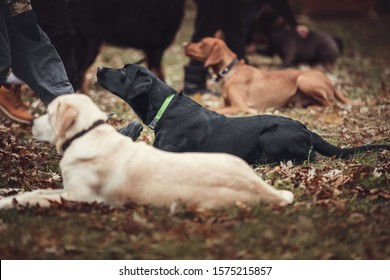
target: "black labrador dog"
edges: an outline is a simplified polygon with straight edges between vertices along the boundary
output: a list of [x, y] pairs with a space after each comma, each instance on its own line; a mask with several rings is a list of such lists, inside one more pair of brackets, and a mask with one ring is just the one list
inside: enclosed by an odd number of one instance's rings
[[320, 64], [325, 66], [334, 64], [343, 51], [343, 44], [341, 39], [335, 36], [330, 36], [324, 33], [314, 30], [310, 30], [307, 36], [303, 38], [298, 33], [294, 27], [289, 25], [281, 16], [272, 11], [262, 11], [259, 16], [255, 18], [252, 28], [251, 41], [256, 43], [256, 38], [259, 38], [259, 34], [265, 36], [267, 43], [266, 48], [258, 51], [261, 54], [269, 56], [278, 55], [282, 60], [282, 67], [289, 67], [301, 63], [305, 63], [311, 65], [315, 65]]
[[313, 161], [317, 152], [326, 156], [334, 156], [345, 158], [357, 152], [366, 151], [374, 149], [390, 149], [389, 145], [370, 145], [346, 149], [342, 149], [329, 144], [317, 134], [307, 129], [302, 123], [285, 117], [266, 115], [261, 115], [245, 117], [228, 117], [205, 108], [190, 98], [176, 91], [157, 78], [152, 72], [141, 66], [129, 64], [120, 69], [115, 69], [99, 67], [97, 74], [98, 82], [109, 91], [126, 101], [145, 124], [154, 126], [155, 136], [154, 146], [163, 150], [177, 152], [222, 152], [235, 155], [252, 164], [277, 163], [290, 160], [299, 163], [306, 161]]

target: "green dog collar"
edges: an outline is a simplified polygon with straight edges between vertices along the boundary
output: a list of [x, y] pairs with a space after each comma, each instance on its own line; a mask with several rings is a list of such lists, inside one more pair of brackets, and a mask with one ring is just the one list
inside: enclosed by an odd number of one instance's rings
[[159, 110], [157, 114], [152, 121], [148, 126], [150, 129], [154, 130], [158, 122], [164, 113], [171, 101], [175, 95], [176, 94], [172, 94], [167, 97], [162, 105]]

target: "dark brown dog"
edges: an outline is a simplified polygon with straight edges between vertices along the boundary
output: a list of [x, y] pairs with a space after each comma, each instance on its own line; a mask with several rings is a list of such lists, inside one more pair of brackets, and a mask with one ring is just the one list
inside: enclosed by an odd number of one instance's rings
[[185, 52], [187, 56], [193, 59], [204, 62], [204, 67], [211, 67], [216, 74], [222, 79], [222, 87], [221, 91], [225, 101], [225, 107], [216, 110], [217, 112], [225, 114], [234, 114], [239, 112], [254, 113], [259, 113], [264, 111], [268, 108], [275, 108], [289, 106], [305, 107], [310, 105], [331, 106], [336, 100], [346, 103], [358, 105], [359, 103], [351, 101], [338, 91], [334, 87], [331, 82], [325, 74], [316, 70], [295, 70], [295, 69], [275, 71], [266, 71], [255, 68], [244, 63], [244, 61], [237, 61], [237, 56], [226, 46], [225, 42], [220, 39], [208, 37], [197, 43], [189, 43], [185, 45]]
[[261, 54], [270, 56], [277, 55], [282, 59], [282, 67], [288, 67], [302, 63], [313, 65], [330, 65], [335, 63], [337, 59], [341, 54], [343, 49], [343, 44], [340, 38], [334, 36], [330, 36], [322, 32], [314, 30], [310, 30], [306, 36], [299, 35], [295, 27], [288, 24], [282, 17], [271, 11], [263, 11], [255, 19], [252, 27], [251, 42], [256, 44], [261, 35], [266, 39], [266, 48], [258, 51]]

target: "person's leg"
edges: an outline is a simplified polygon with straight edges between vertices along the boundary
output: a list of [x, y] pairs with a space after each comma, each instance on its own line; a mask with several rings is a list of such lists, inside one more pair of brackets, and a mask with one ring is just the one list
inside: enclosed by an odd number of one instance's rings
[[[221, 1], [217, 0], [196, 0], [197, 10], [192, 37], [192, 42], [197, 42], [206, 37], [214, 37], [215, 33], [220, 29], [222, 24]], [[211, 92], [207, 89], [206, 82], [208, 71], [200, 61], [191, 60], [185, 67], [184, 80], [184, 87], [183, 92], [189, 95], [197, 93], [206, 93]]]
[[82, 85], [78, 79], [77, 70], [77, 66], [75, 54], [75, 34], [67, 6], [65, 0], [32, 0], [32, 7], [36, 14], [39, 26], [41, 27], [49, 38], [56, 49], [63, 63], [70, 82], [75, 90], [81, 89]]
[[4, 13], [6, 8], [1, 0], [0, 7], [0, 87], [0, 110], [4, 112], [8, 117], [18, 122], [25, 123], [29, 123], [33, 120], [33, 116], [29, 112], [22, 102], [20, 95], [20, 85], [14, 84], [13, 81], [6, 80], [9, 73], [11, 62], [11, 54], [7, 28], [6, 23], [6, 13]]
[[40, 34], [40, 41], [35, 41], [28, 38], [19, 32], [10, 20], [7, 24], [11, 49], [11, 67], [16, 76], [24, 80], [46, 106], [57, 96], [75, 92], [67, 77], [64, 66], [58, 54], [45, 33], [38, 27]]
[[247, 24], [248, 16], [251, 16], [250, 10], [253, 6], [251, 0], [232, 0], [226, 2], [225, 16], [223, 24], [223, 30], [225, 37], [226, 43], [231, 50], [237, 55], [239, 59], [245, 59], [245, 48], [246, 42]]
[[6, 25], [5, 18], [3, 13], [3, 9], [6, 8], [3, 3], [0, 3], [0, 86], [4, 83], [8, 75], [10, 68], [11, 62], [10, 43], [9, 45], [8, 33]]
[[187, 95], [192, 95], [198, 93], [205, 94], [211, 92], [207, 88], [207, 84], [206, 80], [207, 80], [208, 69], [203, 66], [203, 63], [194, 60], [190, 60], [188, 64], [184, 66], [184, 86], [183, 93]]
[[194, 30], [192, 36], [192, 42], [197, 42], [206, 37], [214, 37], [216, 33], [222, 26], [223, 13], [221, 9], [221, 5], [225, 2], [221, 0], [212, 0], [214, 1], [206, 0], [196, 0], [197, 8], [196, 17], [194, 25]]

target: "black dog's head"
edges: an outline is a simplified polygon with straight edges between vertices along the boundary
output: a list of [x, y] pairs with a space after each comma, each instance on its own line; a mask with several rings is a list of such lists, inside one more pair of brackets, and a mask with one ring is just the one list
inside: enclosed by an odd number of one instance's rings
[[100, 85], [107, 89], [109, 91], [126, 101], [129, 101], [141, 94], [148, 92], [152, 88], [154, 81], [158, 79], [152, 72], [145, 68], [141, 66], [133, 64], [128, 64], [123, 67], [119, 69], [115, 69], [103, 67], [99, 67], [97, 73], [97, 79]]
[[166, 97], [176, 92], [176, 91], [157, 78], [156, 75], [144, 67], [134, 64], [128, 64], [119, 69], [115, 69], [103, 67], [99, 67], [97, 74], [97, 79], [100, 85], [122, 99], [129, 104], [139, 117], [146, 123], [151, 121], [163, 103]]

